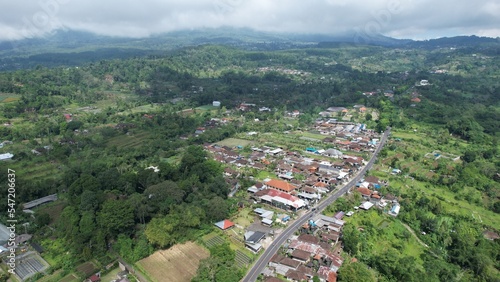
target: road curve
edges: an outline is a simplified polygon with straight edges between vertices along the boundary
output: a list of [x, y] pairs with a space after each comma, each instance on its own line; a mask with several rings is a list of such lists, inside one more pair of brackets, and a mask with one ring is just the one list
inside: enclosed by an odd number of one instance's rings
[[[264, 252], [248, 272], [246, 276], [240, 281], [245, 282], [254, 282], [270, 260], [272, 256], [276, 253], [281, 245], [301, 226], [313, 215], [312, 211], [304, 214], [289, 225], [280, 235], [276, 237], [271, 245]], [[390, 132], [390, 128], [387, 128], [383, 135], [377, 148], [374, 152], [371, 158], [367, 164], [358, 174], [339, 190], [335, 192], [316, 206], [316, 211], [313, 213], [320, 213], [328, 206], [345, 193], [361, 179], [364, 175], [373, 165], [378, 154], [384, 145]]]

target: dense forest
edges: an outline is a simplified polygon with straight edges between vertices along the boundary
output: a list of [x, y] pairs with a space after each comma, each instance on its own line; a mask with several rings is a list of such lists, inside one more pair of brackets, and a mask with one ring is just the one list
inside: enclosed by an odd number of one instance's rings
[[[260, 119], [266, 122], [260, 130], [281, 133], [284, 113], [291, 110], [301, 110], [301, 125], [310, 124], [327, 106], [348, 107], [359, 104], [376, 109], [380, 116], [367, 121], [380, 131], [388, 127], [409, 130], [422, 126], [430, 127], [428, 137], [443, 146], [453, 143], [452, 137], [466, 142], [460, 164], [450, 168], [443, 164], [437, 168], [441, 175], [431, 179], [418, 179], [433, 187], [443, 187], [457, 194], [465, 187], [472, 187], [471, 203], [498, 214], [500, 210], [500, 166], [499, 147], [500, 129], [499, 46], [457, 48], [395, 48], [371, 46], [326, 46], [274, 51], [249, 51], [227, 46], [203, 45], [124, 59], [105, 59], [77, 66], [37, 67], [0, 73], [0, 94], [13, 100], [1, 103], [0, 140], [13, 141], [0, 150], [14, 153], [13, 161], [0, 163], [1, 171], [12, 168], [18, 171], [16, 198], [19, 203], [56, 193], [64, 204], [59, 214], [42, 213], [32, 217], [19, 211], [18, 218], [30, 223], [29, 230], [40, 241], [53, 237], [64, 247], [51, 249], [57, 263], [51, 267], [69, 272], [79, 263], [95, 258], [105, 263], [118, 256], [131, 263], [147, 256], [155, 250], [189, 240], [195, 240], [213, 228], [213, 223], [234, 214], [238, 208], [237, 198], [227, 198], [230, 187], [223, 177], [223, 166], [212, 159], [200, 146], [205, 143], [213, 143], [249, 130], [246, 120]], [[439, 257], [428, 255], [420, 259], [425, 268], [409, 271], [415, 263], [412, 256], [395, 262], [392, 248], [384, 257], [362, 255], [367, 246], [357, 247], [366, 234], [349, 227], [344, 231], [345, 249], [379, 272], [381, 281], [417, 281], [424, 275], [434, 281], [451, 281], [462, 275], [473, 281], [499, 281], [499, 240], [490, 241], [481, 237], [477, 223], [447, 215], [440, 203], [417, 193], [405, 193], [403, 221], [417, 229], [436, 234], [432, 243]], [[209, 250], [219, 263], [204, 262], [195, 281], [219, 281], [230, 274], [226, 267], [233, 259], [227, 245]], [[210, 128], [202, 135], [193, 135], [196, 129], [207, 125], [211, 118], [230, 119], [226, 125]], [[273, 113], [262, 113], [256, 110], [241, 113], [234, 109], [244, 102], [273, 109]], [[347, 273], [360, 276], [364, 270], [347, 264], [340, 276], [341, 281], [351, 281]], [[195, 109], [219, 100], [223, 107], [211, 112]], [[218, 279], [204, 279], [211, 267], [221, 267]], [[71, 61], [86, 61], [86, 54], [74, 53]], [[6, 194], [1, 194], [0, 210], [7, 211]], [[1, 173], [0, 187], [6, 188], [7, 174]], [[382, 154], [398, 151], [397, 147], [388, 147]]]

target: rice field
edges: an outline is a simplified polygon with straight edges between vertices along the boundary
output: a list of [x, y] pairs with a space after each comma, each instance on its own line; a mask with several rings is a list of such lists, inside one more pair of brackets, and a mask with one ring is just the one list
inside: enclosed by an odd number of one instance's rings
[[141, 267], [152, 281], [165, 282], [179, 282], [190, 281], [195, 276], [201, 260], [209, 257], [209, 251], [203, 247], [193, 242], [189, 242], [182, 244], [178, 244], [168, 249], [158, 251], [148, 257], [137, 262], [137, 265]]

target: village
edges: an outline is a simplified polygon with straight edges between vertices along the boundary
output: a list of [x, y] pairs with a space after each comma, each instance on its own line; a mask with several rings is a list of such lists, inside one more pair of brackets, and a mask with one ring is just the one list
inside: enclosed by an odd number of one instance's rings
[[[344, 217], [348, 217], [359, 211], [378, 208], [393, 216], [397, 216], [400, 208], [395, 197], [390, 195], [382, 195], [378, 190], [387, 183], [373, 176], [364, 177], [348, 193], [360, 192], [363, 202], [358, 206], [353, 206], [352, 210], [338, 211], [332, 217], [315, 212], [315, 206], [330, 194], [342, 187], [362, 169], [379, 143], [381, 134], [366, 128], [365, 124], [337, 120], [328, 116], [316, 120], [311, 129], [325, 136], [320, 144], [311, 138], [314, 146], [304, 147], [301, 151], [279, 146], [255, 146], [248, 143], [246, 151], [242, 145], [230, 146], [216, 144], [205, 144], [203, 148], [212, 153], [214, 159], [225, 164], [224, 175], [231, 188], [230, 197], [240, 190], [246, 190], [252, 205], [253, 224], [245, 226], [227, 219], [214, 224], [230, 236], [237, 236], [251, 252], [258, 254], [273, 244], [273, 238], [282, 232], [287, 225], [298, 217], [310, 213], [308, 221], [297, 230], [271, 259], [262, 273], [263, 281], [282, 281], [278, 277], [293, 281], [311, 280], [315, 275], [322, 281], [336, 281], [337, 271], [343, 263], [342, 253], [342, 229], [345, 224]], [[241, 187], [238, 180], [244, 173], [255, 183], [248, 187]], [[259, 132], [250, 132], [245, 135], [252, 139]], [[330, 107], [327, 111], [348, 110], [343, 108]], [[294, 117], [300, 115], [297, 110], [289, 114]], [[395, 169], [391, 172], [396, 175], [402, 171]], [[255, 175], [248, 176], [249, 168]], [[266, 175], [263, 179], [257, 179], [262, 175]]]

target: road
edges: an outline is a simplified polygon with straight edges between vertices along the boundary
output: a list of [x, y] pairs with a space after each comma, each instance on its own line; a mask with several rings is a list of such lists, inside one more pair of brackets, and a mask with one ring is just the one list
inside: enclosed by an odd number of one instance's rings
[[316, 211], [311, 211], [298, 218], [287, 227], [280, 235], [276, 237], [272, 244], [268, 247], [241, 281], [244, 282], [251, 282], [256, 281], [260, 273], [261, 273], [272, 257], [286, 240], [315, 213], [320, 213], [328, 206], [345, 193], [361, 179], [364, 175], [373, 165], [379, 152], [383, 147], [390, 132], [390, 127], [384, 133], [377, 148], [366, 166], [361, 169], [358, 174], [339, 190], [335, 192], [315, 207]]

